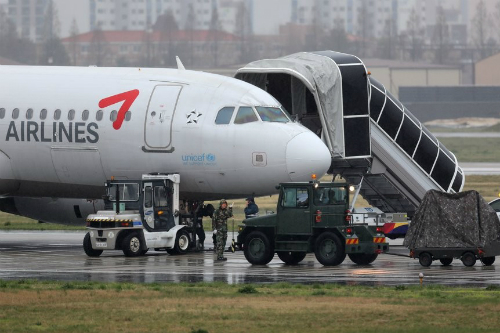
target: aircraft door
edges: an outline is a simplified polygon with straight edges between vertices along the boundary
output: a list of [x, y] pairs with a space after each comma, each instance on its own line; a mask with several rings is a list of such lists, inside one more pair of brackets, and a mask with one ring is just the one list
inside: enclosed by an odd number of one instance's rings
[[155, 87], [150, 100], [145, 121], [145, 143], [147, 147], [154, 149], [159, 149], [163, 150], [168, 148], [172, 149], [172, 124], [179, 96], [183, 86], [177, 85], [161, 85]]

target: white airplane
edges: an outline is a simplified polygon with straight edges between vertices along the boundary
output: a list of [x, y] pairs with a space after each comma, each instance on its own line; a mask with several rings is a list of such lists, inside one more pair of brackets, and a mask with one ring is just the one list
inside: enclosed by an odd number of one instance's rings
[[0, 66], [0, 130], [0, 210], [48, 222], [83, 225], [86, 216], [101, 208], [105, 179], [140, 179], [142, 174], [152, 172], [181, 173], [181, 199], [199, 201], [224, 198], [236, 198], [252, 195], [260, 196], [275, 193], [275, 185], [280, 182], [309, 180], [312, 173], [324, 175], [331, 164], [330, 151], [316, 135], [300, 124], [293, 121], [275, 98], [257, 87], [233, 78], [186, 70], [181, 66], [177, 69], [44, 67]]

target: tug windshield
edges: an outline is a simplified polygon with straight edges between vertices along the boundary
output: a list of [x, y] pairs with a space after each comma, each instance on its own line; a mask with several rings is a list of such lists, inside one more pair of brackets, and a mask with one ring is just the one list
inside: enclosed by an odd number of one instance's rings
[[139, 184], [135, 183], [128, 183], [126, 184], [111, 184], [107, 189], [107, 194], [110, 201], [116, 201], [117, 186], [119, 191], [119, 197], [120, 195], [119, 201], [135, 201], [139, 200]]

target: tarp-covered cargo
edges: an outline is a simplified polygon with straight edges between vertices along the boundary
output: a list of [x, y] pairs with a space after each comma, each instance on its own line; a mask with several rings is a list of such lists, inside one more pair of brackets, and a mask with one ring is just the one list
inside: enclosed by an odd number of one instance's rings
[[495, 212], [481, 196], [477, 191], [467, 191], [454, 194], [445, 193], [435, 190], [430, 190], [425, 195], [420, 206], [412, 220], [404, 241], [403, 245], [411, 249], [430, 248], [485, 248], [500, 240], [500, 222]]

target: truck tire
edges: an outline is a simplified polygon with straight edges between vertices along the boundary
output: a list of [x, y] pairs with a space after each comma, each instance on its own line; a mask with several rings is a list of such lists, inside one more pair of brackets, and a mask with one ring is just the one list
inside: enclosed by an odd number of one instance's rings
[[332, 232], [324, 232], [315, 240], [315, 255], [317, 259], [322, 265], [327, 266], [333, 266], [340, 265], [344, 260], [346, 256], [345, 249], [344, 245], [337, 235]]
[[432, 263], [432, 257], [430, 253], [426, 252], [421, 252], [419, 256], [419, 262], [421, 266], [425, 267], [429, 267]]
[[86, 254], [90, 257], [99, 257], [103, 252], [103, 250], [96, 250], [92, 248], [91, 239], [90, 240], [90, 235], [91, 234], [87, 233], [84, 238], [83, 243], [83, 247]]
[[439, 259], [442, 265], [444, 266], [448, 266], [453, 262], [453, 258], [441, 258], [443, 259]]
[[306, 256], [306, 252], [277, 252], [279, 258], [286, 264], [291, 265], [295, 265], [302, 261], [305, 257]]
[[121, 247], [123, 252], [125, 256], [129, 257], [133, 257], [142, 255], [142, 246], [140, 237], [138, 233], [137, 232], [133, 232], [125, 236], [122, 242], [122, 246]]
[[355, 253], [351, 253], [353, 254], [348, 254], [350, 260], [359, 265], [366, 265], [370, 264], [376, 260], [379, 254], [375, 253], [371, 254]]
[[474, 266], [476, 262], [476, 258], [475, 254], [469, 251], [463, 254], [461, 259], [463, 264], [468, 267]]
[[245, 238], [244, 247], [244, 255], [248, 262], [254, 265], [266, 265], [271, 261], [274, 256], [274, 249], [271, 244], [267, 236], [263, 233], [259, 231], [253, 231]]
[[180, 229], [177, 233], [174, 246], [174, 252], [177, 254], [186, 254], [188, 251], [190, 247], [190, 237], [188, 232], [184, 229]]
[[487, 266], [491, 266], [495, 261], [495, 257], [494, 256], [492, 257], [486, 257], [480, 258], [480, 262], [481, 261], [483, 265]]

